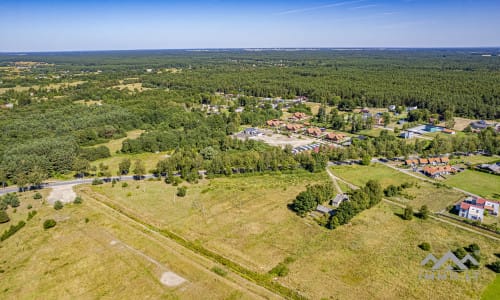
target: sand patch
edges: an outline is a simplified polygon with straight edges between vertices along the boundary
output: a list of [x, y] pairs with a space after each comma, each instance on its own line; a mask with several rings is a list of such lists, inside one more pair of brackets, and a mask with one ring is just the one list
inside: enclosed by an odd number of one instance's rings
[[52, 187], [52, 190], [50, 194], [47, 199], [50, 204], [54, 204], [55, 201], [60, 201], [64, 203], [69, 203], [73, 202], [77, 195], [76, 194], [73, 189], [73, 185], [64, 185], [62, 186], [58, 186]]
[[180, 285], [186, 281], [185, 279], [174, 273], [169, 271], [170, 272], [164, 272], [162, 275], [160, 280], [162, 284], [163, 284], [170, 287], [174, 287]]

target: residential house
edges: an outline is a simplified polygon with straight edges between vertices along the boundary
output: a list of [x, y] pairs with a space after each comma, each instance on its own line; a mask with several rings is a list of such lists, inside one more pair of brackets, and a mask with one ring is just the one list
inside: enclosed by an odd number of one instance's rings
[[486, 212], [490, 215], [494, 216], [498, 216], [500, 207], [500, 203], [498, 201], [488, 200], [487, 199], [470, 196], [468, 197], [456, 206], [459, 216], [473, 220], [483, 221], [484, 212]]
[[424, 174], [430, 177], [434, 177], [433, 178], [440, 176], [451, 174], [456, 172], [456, 170], [449, 165], [444, 165], [446, 166], [425, 166], [423, 169]]
[[407, 159], [409, 160], [405, 160], [405, 164], [409, 166], [415, 166], [419, 164], [419, 161], [416, 159]]
[[435, 166], [436, 165], [437, 165], [441, 163], [441, 159], [439, 158], [430, 158], [428, 159], [429, 163], [430, 164]]
[[331, 198], [330, 204], [335, 207], [338, 207], [342, 202], [347, 201], [349, 200], [349, 196], [347, 194], [339, 193], [332, 199]]
[[420, 165], [424, 165], [429, 164], [429, 160], [426, 158], [419, 158], [418, 160]]
[[303, 128], [303, 125], [301, 124], [287, 124], [286, 127], [287, 130], [291, 131], [296, 132]]
[[374, 125], [375, 124], [379, 126], [385, 125], [384, 124], [384, 119], [382, 113], [377, 113], [373, 118]]
[[262, 135], [262, 131], [261, 133], [258, 129], [254, 128], [246, 128], [243, 132], [244, 134], [254, 136]]
[[313, 136], [318, 137], [322, 135], [322, 132], [320, 128], [314, 127], [308, 127], [306, 131], [308, 135], [309, 135]]
[[398, 136], [405, 139], [410, 139], [415, 137], [415, 136], [414, 132], [408, 131], [406, 131], [402, 133]]
[[442, 132], [446, 134], [455, 135], [456, 133], [455, 131], [447, 128], [443, 129]]
[[388, 111], [395, 111], [396, 109], [396, 105], [389, 105], [388, 109], [390, 110]]
[[483, 120], [478, 120], [480, 121], [471, 122], [470, 125], [473, 129], [480, 130], [486, 129], [487, 128], [492, 126], [494, 125]]
[[334, 210], [322, 205], [318, 205], [316, 208], [316, 212], [317, 211], [323, 214], [328, 215], [332, 215], [334, 214]]
[[291, 119], [299, 121], [307, 118], [307, 115], [305, 113], [301, 112], [296, 112], [292, 115]]
[[242, 113], [244, 111], [244, 107], [239, 107], [235, 109], [234, 112], [238, 113]]
[[459, 207], [459, 216], [465, 218], [472, 220], [481, 221], [483, 220], [484, 214], [484, 210], [485, 209], [480, 206], [462, 202]]
[[493, 173], [500, 174], [500, 162], [496, 162], [498, 163], [486, 164], [482, 164], [477, 167], [479, 168]]
[[272, 127], [280, 127], [283, 123], [283, 122], [277, 119], [272, 119], [274, 120], [269, 120], [265, 123], [269, 126]]
[[335, 133], [331, 132], [326, 135], [326, 139], [330, 140], [334, 142], [340, 142], [346, 138], [346, 136], [340, 133]]
[[440, 156], [440, 160], [442, 164], [448, 164], [449, 162], [449, 158], [445, 156], [441, 157]]
[[418, 106], [414, 106], [412, 107], [408, 107], [405, 109], [409, 112], [415, 110], [419, 109], [418, 108]]

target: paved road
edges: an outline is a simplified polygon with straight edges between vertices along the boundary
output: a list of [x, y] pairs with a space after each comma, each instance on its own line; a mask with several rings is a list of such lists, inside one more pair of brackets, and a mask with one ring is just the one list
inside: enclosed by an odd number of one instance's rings
[[[129, 181], [136, 180], [135, 176], [129, 175], [118, 177], [100, 177], [93, 178], [95, 177], [77, 179], [64, 181], [47, 182], [42, 185], [41, 188], [49, 188], [53, 187], [80, 184], [91, 184], [95, 178], [108, 181], [107, 180], [111, 181], [111, 180], [115, 179], [119, 181]], [[0, 195], [19, 191], [19, 187], [8, 187], [6, 188], [0, 189]], [[142, 180], [153, 178], [157, 178], [152, 174], [147, 174], [142, 177]]]

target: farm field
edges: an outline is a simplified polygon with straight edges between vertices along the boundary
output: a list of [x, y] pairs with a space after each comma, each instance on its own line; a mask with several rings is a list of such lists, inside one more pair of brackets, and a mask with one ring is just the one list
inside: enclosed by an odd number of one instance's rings
[[462, 189], [463, 189], [486, 198], [495, 199], [500, 199], [500, 176], [486, 173], [478, 171], [469, 170], [465, 170], [465, 171], [450, 177], [445, 181], [446, 184]]
[[[115, 215], [99, 208], [87, 198], [82, 205], [70, 204], [57, 211], [50, 206], [42, 204], [43, 200], [32, 200], [32, 191], [20, 195], [21, 205], [15, 214], [9, 207], [8, 213], [11, 217], [11, 222], [0, 225], [1, 232], [21, 219], [25, 220], [27, 225], [8, 239], [0, 243], [3, 258], [0, 262], [0, 299], [73, 299], [77, 298], [90, 299], [100, 298], [139, 299], [198, 299], [207, 297], [213, 299], [253, 299], [261, 297], [230, 280], [231, 273], [224, 278], [210, 271], [212, 262], [199, 264], [193, 259], [183, 254], [166, 240], [146, 234], [142, 229], [132, 226]], [[48, 218], [56, 219], [57, 223], [55, 227], [48, 230], [42, 229], [42, 222]], [[28, 203], [38, 212], [32, 220], [26, 220]], [[42, 192], [45, 200], [48, 189]]]
[[392, 198], [406, 204], [412, 205], [414, 208], [418, 208], [424, 204], [428, 206], [431, 211], [439, 211], [446, 208], [447, 206], [456, 203], [466, 195], [459, 192], [443, 187], [437, 187], [431, 183], [422, 181], [392, 169], [381, 164], [373, 164], [369, 166], [354, 165], [346, 166], [335, 166], [331, 168], [332, 172], [337, 176], [345, 180], [358, 186], [363, 186], [368, 180], [378, 180], [384, 189], [391, 184], [397, 186], [406, 182], [413, 183], [413, 187], [404, 190], [405, 193], [415, 197], [412, 201], [400, 197]]
[[[154, 225], [171, 230], [189, 240], [194, 241], [252, 270], [265, 273], [286, 258], [290, 258], [288, 275], [277, 280], [284, 285], [295, 289], [312, 299], [328, 298], [351, 299], [354, 294], [360, 299], [367, 298], [381, 299], [438, 297], [443, 299], [466, 298], [478, 298], [489, 283], [493, 281], [495, 275], [484, 267], [480, 268], [480, 280], [472, 285], [466, 282], [447, 282], [419, 281], [418, 276], [422, 270], [419, 263], [428, 254], [416, 246], [425, 241], [431, 243], [433, 254], [441, 256], [448, 250], [475, 242], [480, 245], [484, 261], [491, 261], [498, 245], [493, 241], [436, 221], [415, 219], [411, 221], [404, 221], [397, 215], [403, 210], [383, 203], [358, 215], [351, 223], [332, 231], [317, 225], [308, 218], [302, 219], [287, 209], [287, 205], [306, 184], [328, 180], [326, 174], [284, 174], [280, 176], [260, 176], [220, 178], [189, 186], [186, 198], [174, 197], [176, 188], [162, 182], [148, 181], [131, 184], [127, 187], [106, 185], [86, 187], [81, 190], [89, 197], [95, 193], [104, 195], [114, 206]], [[324, 289], [325, 281], [336, 289]], [[387, 285], [389, 281], [397, 284]]]

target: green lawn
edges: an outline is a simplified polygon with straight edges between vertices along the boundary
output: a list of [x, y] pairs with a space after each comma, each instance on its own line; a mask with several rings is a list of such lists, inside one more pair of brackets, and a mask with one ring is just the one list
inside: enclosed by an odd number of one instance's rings
[[500, 293], [500, 275], [497, 275], [493, 283], [490, 284], [484, 292], [481, 297], [481, 300], [498, 300]]
[[446, 180], [446, 184], [462, 189], [481, 196], [486, 198], [495, 199], [500, 199], [500, 176], [477, 171], [469, 170], [465, 170], [465, 171], [450, 177]]
[[409, 204], [416, 208], [418, 208], [424, 204], [428, 206], [431, 211], [439, 211], [446, 208], [447, 206], [455, 203], [462, 199], [465, 195], [459, 192], [443, 187], [437, 187], [431, 183], [420, 180], [397, 171], [381, 164], [373, 164], [369, 166], [354, 165], [346, 166], [335, 166], [331, 168], [332, 172], [339, 177], [358, 186], [362, 186], [369, 180], [378, 180], [384, 189], [391, 184], [397, 186], [407, 182], [415, 184], [412, 188], [405, 189], [404, 192], [415, 197], [412, 201], [402, 197], [391, 198], [404, 204]]

